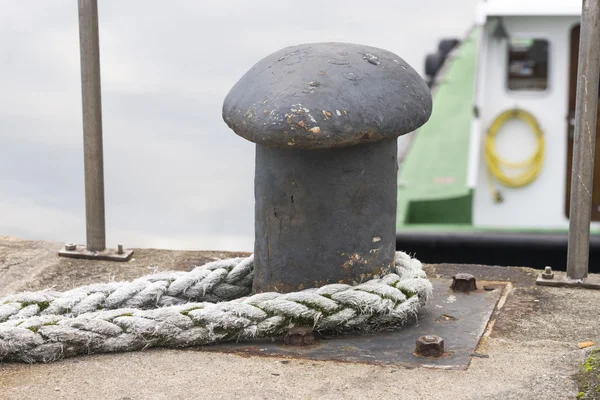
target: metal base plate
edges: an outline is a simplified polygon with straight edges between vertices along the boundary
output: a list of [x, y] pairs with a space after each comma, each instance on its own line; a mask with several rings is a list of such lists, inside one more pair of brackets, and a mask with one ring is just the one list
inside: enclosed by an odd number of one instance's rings
[[76, 249], [71, 251], [69, 250], [63, 249], [58, 252], [58, 256], [71, 258], [84, 259], [100, 260], [111, 261], [127, 261], [131, 258], [133, 254], [133, 250], [124, 249], [122, 253], [118, 253], [118, 251], [114, 249], [107, 249], [98, 252], [88, 251], [86, 247], [82, 245], [78, 245]]
[[[444, 279], [432, 279], [434, 295], [427, 307], [420, 312], [416, 321], [411, 321], [402, 328], [370, 334], [352, 334], [317, 337], [316, 345], [295, 347], [284, 345], [282, 338], [245, 340], [237, 343], [230, 342], [201, 347], [199, 351], [223, 352], [244, 355], [255, 355], [300, 358], [318, 360], [328, 360], [411, 367], [428, 367], [463, 370], [468, 368], [472, 356], [486, 357], [475, 353], [480, 339], [485, 331], [491, 315], [505, 287], [502, 283], [478, 282], [478, 290], [470, 293], [453, 292], [449, 288], [452, 280]], [[431, 334], [443, 337], [446, 353], [440, 358], [427, 358], [414, 355], [417, 337]], [[490, 290], [482, 290], [484, 285]]]
[[551, 279], [547, 279], [543, 278], [541, 274], [536, 278], [536, 284], [542, 286], [567, 287], [578, 287], [590, 289], [600, 289], [600, 276], [589, 276], [582, 280], [573, 280], [567, 277], [566, 272], [560, 272], [554, 271], [554, 277]]

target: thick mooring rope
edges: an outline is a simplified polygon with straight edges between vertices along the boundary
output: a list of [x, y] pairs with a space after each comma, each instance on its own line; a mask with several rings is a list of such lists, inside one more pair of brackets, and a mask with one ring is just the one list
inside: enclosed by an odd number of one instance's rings
[[188, 272], [166, 272], [149, 275], [130, 282], [121, 282], [83, 286], [63, 293], [47, 291], [18, 293], [0, 300], [0, 361], [49, 362], [74, 355], [139, 350], [151, 347], [182, 347], [203, 345], [230, 339], [239, 339], [277, 335], [294, 326], [308, 326], [316, 330], [332, 330], [339, 331], [349, 329], [375, 330], [381, 327], [402, 324], [422, 306], [431, 295], [432, 288], [419, 261], [401, 252], [396, 252], [396, 273], [356, 285], [334, 284], [292, 293], [262, 293], [244, 297], [250, 294], [254, 267], [253, 256], [215, 261]]

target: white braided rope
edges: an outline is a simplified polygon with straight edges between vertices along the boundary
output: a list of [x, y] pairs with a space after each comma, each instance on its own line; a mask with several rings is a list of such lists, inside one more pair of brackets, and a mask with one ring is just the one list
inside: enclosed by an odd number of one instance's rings
[[172, 272], [149, 275], [133, 281], [83, 286], [64, 293], [46, 291], [18, 293], [0, 300], [0, 361], [48, 362], [73, 355], [138, 350], [155, 346], [180, 347], [203, 345], [224, 340], [279, 335], [292, 326], [309, 326], [316, 330], [375, 329], [381, 326], [403, 323], [423, 305], [431, 295], [432, 287], [423, 270], [420, 262], [401, 252], [396, 252], [396, 272], [355, 286], [336, 284], [285, 294], [268, 292], [245, 297], [251, 290], [254, 256], [216, 261], [187, 272]]
[[196, 268], [190, 272], [172, 271], [143, 276], [131, 282], [116, 282], [83, 286], [64, 292], [47, 291], [18, 293], [0, 300], [0, 323], [11, 319], [21, 319], [39, 315], [48, 315], [53, 314], [74, 316], [103, 309], [132, 308], [146, 309], [186, 303], [190, 301], [199, 302], [222, 302], [245, 296], [251, 292], [253, 273], [253, 255], [246, 258], [234, 258], [215, 261]]

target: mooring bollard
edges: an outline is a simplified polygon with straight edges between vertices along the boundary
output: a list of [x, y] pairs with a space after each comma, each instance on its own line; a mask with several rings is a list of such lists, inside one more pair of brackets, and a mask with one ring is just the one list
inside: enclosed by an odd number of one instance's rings
[[285, 292], [332, 283], [358, 283], [390, 271], [394, 264], [397, 196], [397, 137], [415, 130], [428, 120], [432, 107], [431, 94], [424, 80], [402, 59], [389, 51], [367, 46], [344, 43], [312, 43], [285, 48], [262, 59], [234, 85], [223, 103], [223, 119], [235, 133], [256, 144], [255, 199], [255, 263], [254, 292], [274, 291]]

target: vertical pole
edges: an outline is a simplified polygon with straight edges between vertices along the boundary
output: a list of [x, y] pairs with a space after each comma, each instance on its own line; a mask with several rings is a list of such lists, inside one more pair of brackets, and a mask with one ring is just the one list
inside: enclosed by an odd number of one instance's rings
[[570, 218], [567, 263], [567, 278], [574, 280], [581, 280], [588, 276], [589, 251], [589, 242], [595, 149], [596, 129], [596, 123], [600, 69], [600, 2], [596, 0], [583, 0], [578, 61], [574, 143], [570, 200]]
[[83, 133], [84, 139], [85, 196], [86, 200], [86, 227], [87, 251], [101, 251], [106, 248], [105, 231], [104, 178], [103, 169], [102, 120], [99, 45], [97, 0], [78, 0], [79, 16], [80, 50], [82, 94]]

